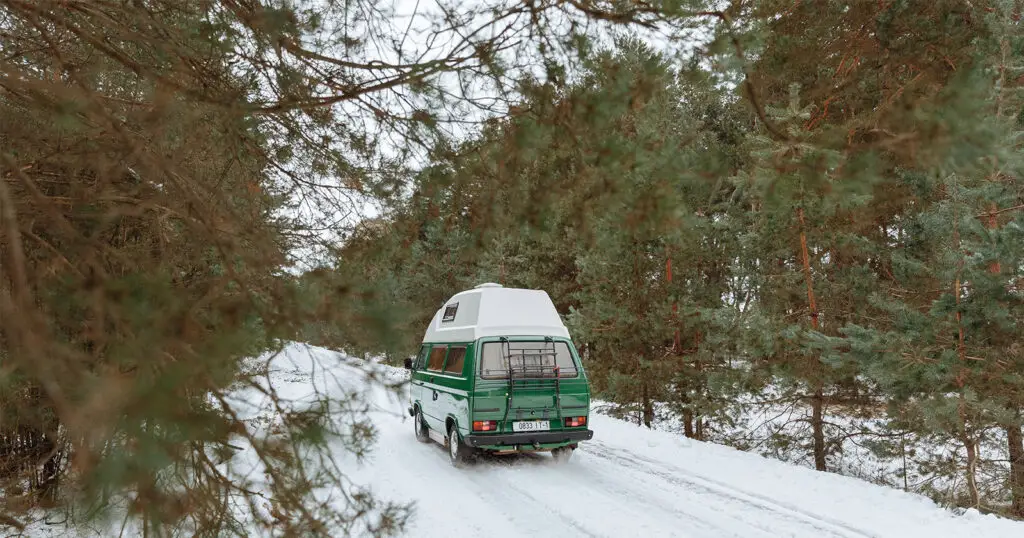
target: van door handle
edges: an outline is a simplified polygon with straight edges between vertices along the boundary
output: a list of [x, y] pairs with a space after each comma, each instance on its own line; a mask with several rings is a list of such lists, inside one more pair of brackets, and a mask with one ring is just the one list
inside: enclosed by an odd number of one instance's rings
[[433, 391], [432, 398], [432, 399], [436, 401], [438, 399], [438, 395], [437, 391]]

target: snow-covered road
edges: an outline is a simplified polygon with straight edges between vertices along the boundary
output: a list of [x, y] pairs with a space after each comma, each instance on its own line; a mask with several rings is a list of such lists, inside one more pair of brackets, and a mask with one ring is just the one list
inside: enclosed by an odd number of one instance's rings
[[755, 537], [804, 536], [857, 538], [876, 535], [873, 531], [860, 529], [828, 517], [791, 507], [722, 483], [689, 474], [678, 467], [599, 442], [589, 443], [568, 466], [555, 466], [547, 456], [523, 456], [512, 458], [492, 458], [465, 472], [449, 468], [444, 452], [432, 446], [381, 450], [389, 454], [387, 469], [374, 471], [373, 486], [390, 494], [416, 500], [420, 506], [412, 536], [445, 536], [453, 522], [447, 516], [456, 506], [458, 513], [473, 515], [465, 530], [474, 535], [521, 536], [604, 536]]
[[[973, 512], [958, 517], [923, 497], [833, 474], [821, 473], [717, 445], [697, 442], [668, 433], [653, 431], [605, 416], [591, 416], [595, 439], [581, 444], [569, 463], [557, 466], [548, 454], [486, 457], [465, 469], [451, 467], [445, 449], [434, 443], [420, 443], [414, 438], [412, 420], [404, 411], [408, 401], [371, 388], [366, 395], [376, 403], [374, 423], [380, 434], [372, 455], [364, 464], [347, 472], [388, 500], [417, 503], [407, 535], [419, 538], [449, 538], [454, 535], [502, 537], [787, 537], [1010, 537], [1024, 536], [1024, 524]], [[290, 360], [301, 372], [306, 352], [316, 356], [321, 367], [330, 361], [331, 351], [302, 347], [289, 349]], [[399, 379], [407, 375], [403, 370], [377, 366], [386, 378]], [[301, 376], [291, 378], [297, 389]]]
[[[567, 465], [557, 465], [545, 454], [482, 458], [467, 470], [452, 469], [445, 452], [437, 443], [419, 444], [411, 435], [411, 421], [391, 420], [379, 423], [381, 434], [370, 468], [359, 473], [361, 480], [372, 483], [375, 490], [389, 498], [416, 501], [418, 506], [411, 536], [449, 537], [455, 524], [473, 536], [579, 536], [602, 537], [646, 536], [713, 537], [761, 537], [800, 536], [857, 538], [880, 535], [870, 527], [863, 529], [727, 483], [692, 473], [678, 464], [647, 457], [619, 443], [597, 439], [582, 446]], [[596, 416], [593, 429], [606, 435], [615, 421]], [[681, 441], [676, 447], [682, 459], [692, 452], [693, 446]], [[472, 514], [470, 520], [452, 521], [452, 514]], [[648, 433], [631, 426], [625, 435]], [[632, 440], [650, 442], [644, 435], [635, 435]]]

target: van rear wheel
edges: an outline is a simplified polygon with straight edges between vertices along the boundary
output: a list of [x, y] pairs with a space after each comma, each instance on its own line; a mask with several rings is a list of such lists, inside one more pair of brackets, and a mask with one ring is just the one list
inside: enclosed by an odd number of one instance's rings
[[552, 456], [556, 463], [561, 464], [568, 462], [571, 457], [574, 450], [571, 446], [567, 446], [555, 448], [551, 452]]
[[422, 415], [422, 411], [417, 406], [414, 418], [414, 427], [417, 440], [424, 443], [429, 442], [430, 438]]
[[462, 443], [458, 433], [458, 429], [453, 423], [449, 428], [447, 441], [449, 454], [451, 463], [454, 467], [461, 468], [465, 466], [469, 462], [471, 455], [471, 448]]

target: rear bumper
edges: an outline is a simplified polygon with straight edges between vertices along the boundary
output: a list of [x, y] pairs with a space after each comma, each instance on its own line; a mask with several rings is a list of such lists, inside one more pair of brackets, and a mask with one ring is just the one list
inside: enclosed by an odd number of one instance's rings
[[470, 447], [491, 446], [506, 446], [527, 445], [575, 442], [592, 439], [594, 431], [587, 429], [584, 430], [550, 431], [491, 434], [471, 434], [463, 438], [464, 442]]

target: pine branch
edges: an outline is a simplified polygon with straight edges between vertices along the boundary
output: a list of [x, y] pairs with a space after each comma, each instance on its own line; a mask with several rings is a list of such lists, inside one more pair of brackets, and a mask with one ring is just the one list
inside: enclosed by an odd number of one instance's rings
[[975, 218], [981, 219], [986, 218], [991, 218], [999, 215], [1005, 213], [1024, 209], [1024, 204], [1019, 205], [1001, 209], [993, 209], [987, 212], [982, 213], [975, 215]]
[[714, 16], [723, 21], [737, 57], [743, 65], [744, 79], [743, 83], [744, 89], [758, 117], [772, 136], [778, 141], [791, 141], [792, 137], [777, 127], [773, 122], [769, 120], [754, 86], [744, 50], [738, 36], [733, 28], [731, 16], [724, 11], [703, 12], [702, 14]]
[[636, 24], [649, 29], [657, 28], [655, 22], [642, 20], [639, 16], [644, 15], [654, 17], [656, 21], [661, 10], [644, 2], [634, 2], [634, 7], [624, 10], [613, 10], [596, 6], [595, 0], [562, 0], [569, 4], [579, 11], [594, 19], [620, 24]]

